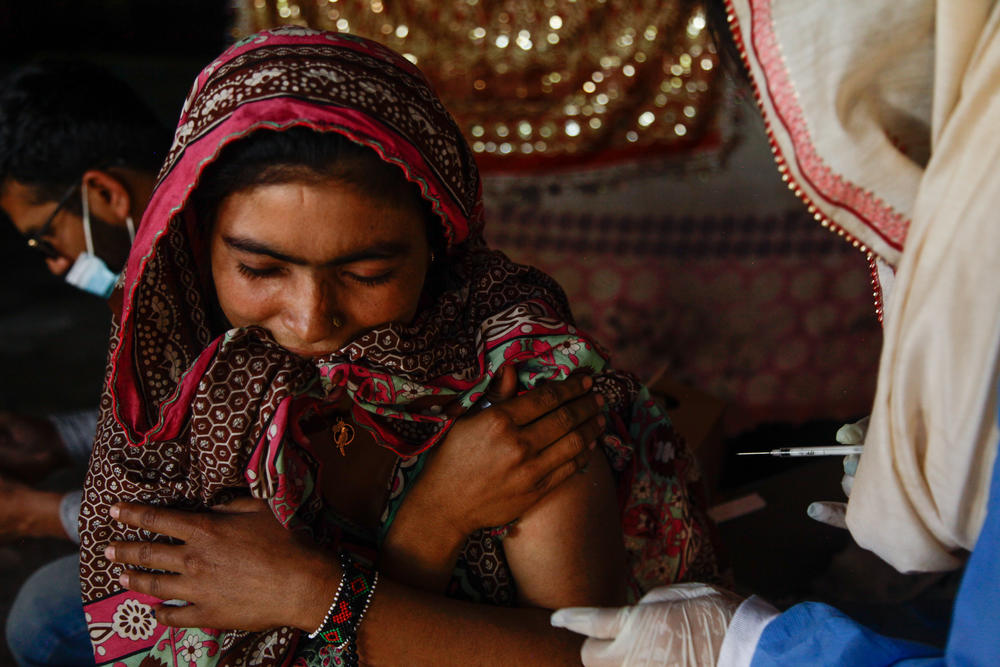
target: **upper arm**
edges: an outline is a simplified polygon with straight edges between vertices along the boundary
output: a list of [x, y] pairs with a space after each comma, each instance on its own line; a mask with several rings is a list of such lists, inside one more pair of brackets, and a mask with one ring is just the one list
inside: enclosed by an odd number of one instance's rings
[[625, 553], [613, 475], [606, 459], [600, 451], [593, 453], [586, 471], [573, 475], [546, 496], [520, 518], [514, 531], [504, 541], [505, 553], [518, 588], [518, 596], [522, 605], [549, 608], [572, 606], [616, 606], [625, 603]]

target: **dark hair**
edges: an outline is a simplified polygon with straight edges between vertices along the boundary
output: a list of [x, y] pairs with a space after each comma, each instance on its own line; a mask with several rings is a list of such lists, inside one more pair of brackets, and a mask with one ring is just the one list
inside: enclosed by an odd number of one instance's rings
[[750, 76], [730, 28], [728, 17], [728, 11], [723, 0], [705, 0], [703, 9], [705, 16], [707, 29], [715, 45], [722, 70], [738, 82], [750, 82]]
[[88, 169], [119, 165], [154, 174], [158, 170], [170, 145], [170, 135], [151, 110], [128, 85], [102, 68], [88, 63], [46, 62], [26, 65], [14, 70], [0, 82], [0, 187], [8, 180], [15, 180], [33, 188], [35, 196], [42, 201], [56, 199]]
[[396, 208], [418, 208], [423, 214], [429, 245], [438, 257], [444, 257], [444, 237], [441, 223], [421, 194], [417, 185], [408, 181], [401, 168], [385, 161], [372, 149], [357, 143], [334, 131], [321, 132], [305, 127], [294, 127], [283, 131], [259, 130], [224, 147], [217, 158], [203, 170], [192, 197], [192, 204], [205, 229], [214, 224], [217, 207], [227, 196], [260, 185], [294, 182], [314, 182], [331, 179], [356, 189], [358, 193], [384, 205]]

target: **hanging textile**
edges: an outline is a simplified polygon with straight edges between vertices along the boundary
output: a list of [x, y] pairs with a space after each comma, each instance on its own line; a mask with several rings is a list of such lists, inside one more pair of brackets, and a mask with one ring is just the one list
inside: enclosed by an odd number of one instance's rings
[[417, 64], [431, 82], [465, 134], [482, 170], [496, 172], [599, 164], [646, 155], [682, 151], [720, 143], [713, 121], [717, 91], [715, 50], [705, 29], [705, 19], [698, 3], [680, 1], [574, 0], [414, 0], [402, 3], [389, 0], [234, 0], [237, 13], [233, 36], [239, 38], [282, 23], [348, 32], [380, 41]]

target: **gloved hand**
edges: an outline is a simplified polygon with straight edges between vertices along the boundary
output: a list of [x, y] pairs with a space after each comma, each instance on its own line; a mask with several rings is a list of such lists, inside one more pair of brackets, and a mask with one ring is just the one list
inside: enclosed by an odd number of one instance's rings
[[[837, 527], [846, 528], [846, 503], [838, 502], [817, 501], [810, 504], [807, 509], [807, 515], [818, 521]], [[834, 437], [838, 443], [846, 445], [864, 445], [870, 417], [865, 417], [857, 422], [841, 426]], [[841, 486], [846, 497], [850, 496], [860, 456], [855, 454], [844, 457], [843, 462], [844, 475], [841, 481]]]
[[666, 665], [698, 666], [715, 664], [730, 620], [743, 599], [732, 593], [699, 583], [686, 583], [656, 588], [645, 595], [637, 605], [618, 608], [575, 607], [558, 610], [551, 617], [551, 625], [589, 636], [581, 648], [581, 658], [585, 667], [662, 667]]

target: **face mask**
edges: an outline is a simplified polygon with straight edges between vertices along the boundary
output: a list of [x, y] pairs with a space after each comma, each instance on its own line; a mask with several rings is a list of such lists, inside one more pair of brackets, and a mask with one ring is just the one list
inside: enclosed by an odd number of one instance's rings
[[[66, 282], [82, 290], [106, 299], [110, 297], [119, 276], [112, 272], [101, 259], [94, 254], [87, 191], [87, 187], [84, 182], [81, 187], [82, 205], [82, 216], [86, 247], [86, 251], [81, 253], [65, 276]], [[131, 240], [134, 240], [134, 224], [130, 215], [126, 221]]]

